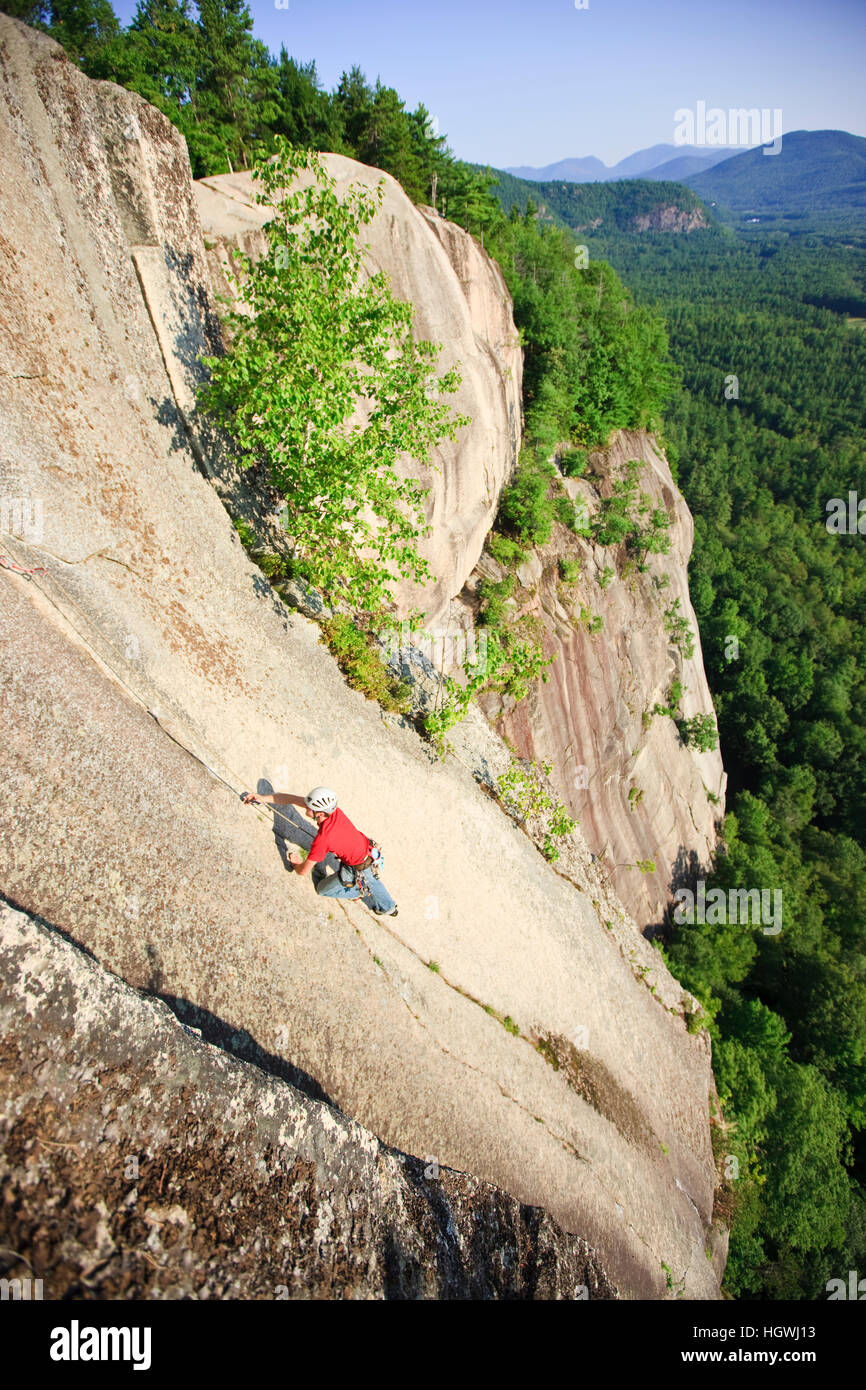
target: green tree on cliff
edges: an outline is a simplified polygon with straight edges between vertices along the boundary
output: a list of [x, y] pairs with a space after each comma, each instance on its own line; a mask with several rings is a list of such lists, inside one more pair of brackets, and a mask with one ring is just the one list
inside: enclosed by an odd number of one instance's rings
[[[436, 344], [412, 340], [412, 305], [394, 299], [384, 273], [366, 276], [357, 234], [374, 216], [381, 199], [359, 184], [351, 185], [341, 202], [318, 156], [281, 142], [275, 160], [258, 164], [253, 174], [263, 187], [258, 199], [271, 209], [268, 252], [256, 263], [241, 256], [240, 311], [230, 314], [231, 345], [225, 357], [205, 359], [213, 375], [202, 391], [202, 404], [234, 434], [246, 465], [265, 461], [271, 480], [285, 498], [285, 522], [294, 542], [299, 573], [357, 609], [375, 613], [388, 603], [395, 577], [424, 581], [430, 570], [417, 551], [418, 536], [426, 533], [423, 489], [414, 470], [402, 476], [397, 463], [407, 457], [425, 465], [431, 448], [465, 424], [440, 397], [455, 392], [460, 382], [456, 370], [435, 375]], [[297, 174], [310, 171], [313, 181], [290, 191]]]

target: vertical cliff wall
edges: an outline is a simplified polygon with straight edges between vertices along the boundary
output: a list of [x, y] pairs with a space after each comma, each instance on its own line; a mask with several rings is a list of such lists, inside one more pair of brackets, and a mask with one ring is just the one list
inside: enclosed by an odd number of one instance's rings
[[[167, 120], [132, 93], [84, 78], [51, 41], [0, 15], [0, 325], [0, 451], [4, 489], [30, 511], [0, 546], [0, 684], [4, 729], [0, 758], [8, 815], [0, 828], [0, 888], [7, 902], [76, 942], [127, 984], [160, 995], [185, 1019], [220, 1030], [256, 1058], [314, 1079], [322, 1094], [386, 1144], [468, 1173], [549, 1214], [584, 1242], [622, 1296], [666, 1297], [666, 1265], [687, 1297], [717, 1297], [721, 1248], [711, 1219], [716, 1178], [707, 1117], [712, 1088], [709, 1038], [686, 1031], [687, 997], [640, 935], [625, 949], [598, 899], [555, 872], [454, 758], [441, 763], [414, 732], [347, 687], [312, 624], [286, 609], [247, 558], [207, 472], [212, 463], [190, 430], [185, 409], [214, 329], [211, 285], [184, 144]], [[237, 794], [245, 785], [306, 787], [330, 782], [350, 817], [383, 844], [400, 918], [381, 922], [359, 905], [327, 903], [285, 870], [285, 848], [265, 814], [240, 806]], [[55, 1156], [69, 1137], [56, 1112], [41, 1134]], [[224, 1094], [216, 1084], [202, 1099], [218, 1110]], [[282, 827], [301, 844], [310, 831]]]
[[[414, 304], [414, 336], [442, 345], [437, 371], [458, 367], [462, 380], [458, 392], [447, 398], [455, 413], [470, 417], [454, 441], [443, 441], [423, 467], [405, 459], [404, 467], [431, 489], [426, 512], [432, 535], [418, 546], [428, 561], [436, 582], [422, 588], [405, 584], [395, 592], [403, 613], [419, 607], [435, 627], [476, 563], [496, 512], [500, 490], [516, 465], [521, 433], [522, 354], [512, 316], [510, 299], [499, 269], [469, 235], [431, 210], [416, 209], [394, 178], [341, 155], [327, 154], [321, 158], [341, 197], [352, 182], [371, 189], [384, 182], [383, 206], [361, 237], [369, 272], [385, 271], [397, 298]], [[205, 179], [194, 186], [215, 291], [229, 298], [234, 294], [226, 275], [235, 246], [255, 258], [267, 245], [262, 229], [270, 213], [255, 201], [257, 186], [247, 172]], [[311, 177], [305, 170], [297, 184], [304, 187]]]
[[[662, 922], [676, 883], [710, 863], [724, 806], [724, 776], [719, 753], [698, 754], [684, 746], [673, 720], [651, 715], [656, 703], [665, 704], [674, 679], [684, 684], [683, 716], [713, 711], [686, 577], [693, 536], [692, 518], [662, 452], [645, 432], [624, 432], [591, 458], [592, 479], [565, 483], [575, 501], [583, 499], [591, 516], [631, 457], [642, 463], [640, 487], [671, 519], [671, 553], [651, 559], [646, 574], [625, 574], [603, 589], [597, 582], [608, 565], [625, 570], [624, 557], [577, 539], [559, 525], [551, 542], [522, 567], [514, 617], [538, 620], [546, 654], [557, 656], [547, 684], [535, 683], [530, 699], [515, 708], [489, 694], [480, 701], [489, 718], [523, 758], [552, 762], [555, 789], [580, 822], [586, 839], [628, 911], [642, 928]], [[365, 233], [369, 268], [386, 271], [398, 296], [414, 303], [416, 335], [443, 343], [442, 367], [458, 363], [464, 379], [454, 407], [472, 418], [472, 425], [434, 452], [429, 469], [409, 468], [432, 488], [429, 512], [432, 535], [423, 547], [438, 581], [424, 590], [404, 585], [399, 595], [402, 611], [417, 607], [425, 612], [427, 632], [441, 634], [473, 626], [478, 579], [506, 573], [486, 556], [476, 574], [471, 573], [495, 516], [501, 489], [512, 474], [519, 448], [522, 356], [502, 273], [469, 235], [431, 210], [414, 207], [394, 179], [345, 157], [329, 154], [322, 157], [341, 194], [352, 181], [371, 188], [384, 179], [384, 206]], [[255, 201], [256, 185], [247, 172], [202, 180], [194, 185], [213, 285], [228, 300], [234, 293], [227, 276], [234, 248], [261, 255], [268, 212]], [[685, 661], [669, 642], [662, 613], [676, 599], [695, 636], [695, 654]], [[566, 592], [558, 577], [560, 557], [579, 560], [583, 579]], [[575, 618], [582, 606], [604, 620], [600, 635]], [[433, 640], [426, 647], [446, 663], [455, 646]], [[638, 861], [656, 864], [651, 874], [635, 868]], [[666, 575], [664, 590], [653, 586]]]
[[[591, 454], [586, 478], [564, 480], [564, 487], [591, 519], [631, 459], [639, 462], [638, 488], [670, 517], [670, 553], [650, 556], [644, 573], [631, 563], [623, 545], [605, 548], [556, 525], [550, 543], [534, 552], [517, 572], [512, 620], [530, 619], [547, 655], [555, 657], [547, 683], [536, 682], [528, 698], [518, 705], [491, 693], [480, 698], [486, 713], [522, 757], [553, 764], [551, 779], [629, 913], [642, 928], [662, 922], [674, 887], [711, 861], [716, 842], [716, 826], [724, 810], [725, 778], [719, 750], [701, 753], [685, 744], [672, 717], [654, 713], [655, 705], [667, 706], [674, 681], [683, 685], [682, 716], [713, 713], [712, 701], [704, 670], [698, 627], [688, 592], [687, 568], [693, 540], [693, 521], [662, 451], [644, 431], [618, 433], [607, 450]], [[504, 570], [487, 555], [453, 610], [455, 625], [473, 622], [480, 578], [501, 578]], [[672, 641], [663, 616], [676, 602], [692, 633], [694, 651], [688, 658]], [[580, 570], [576, 581], [562, 582], [561, 560]], [[655, 863], [653, 872], [641, 872], [638, 861]]]

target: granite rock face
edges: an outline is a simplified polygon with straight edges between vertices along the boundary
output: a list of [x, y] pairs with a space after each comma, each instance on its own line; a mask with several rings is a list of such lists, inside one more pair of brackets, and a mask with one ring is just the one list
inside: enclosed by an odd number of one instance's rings
[[[486, 712], [522, 757], [553, 763], [552, 780], [630, 915], [643, 928], [661, 923], [675, 887], [710, 864], [717, 840], [716, 824], [724, 812], [725, 776], [719, 751], [700, 753], [684, 745], [672, 718], [652, 713], [657, 703], [666, 707], [673, 681], [683, 683], [682, 714], [713, 714], [713, 705], [704, 670], [698, 628], [688, 591], [687, 567], [693, 540], [693, 521], [662, 452], [647, 433], [623, 431], [615, 437], [607, 450], [590, 455], [591, 476], [565, 481], [569, 491], [591, 517], [632, 458], [640, 463], [639, 488], [670, 516], [671, 551], [650, 557], [645, 574], [627, 566], [623, 556], [557, 526], [550, 543], [536, 552], [518, 573], [515, 615], [535, 622], [546, 654], [555, 657], [547, 683], [537, 683], [526, 700], [516, 706], [494, 695], [481, 697]], [[694, 652], [687, 660], [665, 632], [664, 611], [677, 601], [694, 637]], [[455, 610], [455, 623], [470, 622], [479, 570]], [[577, 582], [562, 583], [558, 562], [564, 558], [580, 566]], [[651, 860], [656, 871], [641, 873], [636, 863]], [[500, 573], [486, 556], [482, 567], [492, 575]], [[598, 632], [591, 631], [593, 617], [603, 622]]]
[[[384, 198], [380, 210], [361, 236], [370, 272], [385, 271], [397, 298], [414, 304], [414, 336], [442, 345], [436, 371], [458, 367], [462, 386], [448, 400], [454, 414], [468, 416], [470, 423], [434, 450], [423, 469], [408, 459], [404, 467], [431, 489], [426, 513], [432, 533], [419, 547], [437, 581], [422, 589], [405, 583], [394, 592], [403, 613], [418, 606], [435, 626], [475, 565], [496, 512], [500, 490], [516, 465], [521, 433], [522, 354], [511, 310], [511, 301], [499, 268], [468, 234], [430, 209], [418, 209], [391, 176], [341, 155], [325, 154], [321, 159], [342, 197], [352, 182], [371, 189], [384, 182]], [[227, 277], [233, 249], [239, 248], [255, 259], [267, 246], [263, 230], [269, 211], [255, 202], [256, 185], [247, 172], [202, 179], [194, 187], [215, 292], [231, 299], [234, 291]], [[299, 177], [297, 186], [305, 186], [312, 178], [306, 170]]]
[[[86, 79], [50, 40], [0, 15], [0, 362], [2, 487], [24, 514], [1, 539], [0, 553], [24, 572], [0, 572], [0, 765], [9, 815], [0, 826], [0, 890], [8, 903], [62, 932], [128, 985], [160, 996], [208, 1039], [228, 1035], [251, 1063], [265, 1055], [291, 1084], [312, 1077], [317, 1092], [385, 1144], [490, 1184], [581, 1238], [621, 1297], [666, 1297], [666, 1265], [687, 1297], [717, 1298], [719, 1271], [708, 1259], [716, 1178], [707, 1114], [713, 1087], [708, 1036], [687, 1032], [683, 991], [638, 932], [625, 945], [579, 854], [570, 876], [557, 873], [493, 800], [465, 757], [438, 760], [419, 737], [347, 687], [313, 623], [283, 605], [245, 554], [211, 477], [223, 466], [188, 414], [200, 357], [217, 335], [210, 275], [184, 142], [165, 118], [132, 93]], [[401, 906], [398, 920], [375, 919], [360, 904], [328, 902], [286, 870], [286, 840], [309, 844], [310, 827], [241, 806], [242, 788], [305, 790], [321, 782], [337, 787], [343, 809], [386, 850], [385, 881]], [[188, 1101], [213, 1126], [224, 1095], [220, 1068]], [[59, 1191], [70, 1131], [43, 1127]], [[15, 1156], [10, 1205], [20, 1214], [28, 1152]], [[162, 1206], [171, 1173], [147, 1191], [148, 1205]], [[452, 266], [436, 236], [430, 265]], [[140, 1269], [123, 1289], [149, 1288]], [[70, 1171], [70, 1197], [87, 1174]], [[489, 730], [491, 759], [504, 750]]]
[[6, 1277], [42, 1279], [42, 1298], [259, 1299], [597, 1299], [617, 1296], [586, 1243], [560, 1229], [548, 1214], [470, 1176], [391, 1150], [340, 1111], [204, 1040], [159, 1000], [138, 993], [44, 925], [0, 903], [0, 1029], [2, 1036], [0, 1139], [0, 1264]]

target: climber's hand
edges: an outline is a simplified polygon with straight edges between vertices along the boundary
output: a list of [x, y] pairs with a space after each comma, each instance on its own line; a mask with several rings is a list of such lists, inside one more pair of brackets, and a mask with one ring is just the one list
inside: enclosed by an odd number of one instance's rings
[[288, 856], [289, 860], [293, 865], [298, 866], [304, 863], [304, 858], [299, 852], [293, 851], [295, 852], [290, 852]]
[[243, 792], [241, 798], [244, 804], [260, 803], [261, 799], [255, 792]]

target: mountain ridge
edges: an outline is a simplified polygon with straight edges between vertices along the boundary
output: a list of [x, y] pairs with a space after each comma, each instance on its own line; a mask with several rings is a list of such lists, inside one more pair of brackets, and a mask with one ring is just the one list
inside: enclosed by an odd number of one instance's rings
[[696, 161], [702, 166], [716, 163], [727, 158], [730, 151], [723, 146], [710, 150], [703, 146], [660, 143], [635, 152], [620, 160], [614, 165], [608, 166], [595, 156], [567, 158], [545, 166], [505, 166], [504, 171], [518, 178], [534, 182], [564, 181], [569, 182], [608, 182], [622, 179], [664, 177], [659, 171], [666, 164], [675, 159], [688, 158]]
[[684, 182], [702, 197], [725, 205], [734, 212], [775, 213], [800, 213], [822, 211], [853, 211], [866, 216], [866, 138], [835, 130], [810, 131], [802, 130], [784, 134], [778, 155], [766, 155], [762, 146], [739, 153], [708, 170], [684, 177]]

